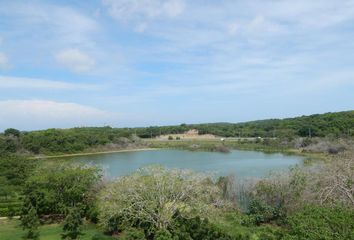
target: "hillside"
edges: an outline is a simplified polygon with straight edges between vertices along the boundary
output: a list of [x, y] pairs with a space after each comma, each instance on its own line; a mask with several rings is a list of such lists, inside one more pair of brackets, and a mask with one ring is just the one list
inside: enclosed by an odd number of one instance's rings
[[139, 144], [139, 140], [135, 136], [142, 138], [155, 138], [162, 135], [175, 134], [182, 134], [193, 129], [197, 130], [200, 135], [207, 134], [224, 137], [275, 137], [279, 138], [312, 137], [352, 137], [354, 134], [354, 111], [319, 114], [283, 119], [275, 119], [263, 120], [240, 123], [219, 123], [197, 124], [183, 124], [175, 126], [156, 126], [140, 128], [89, 127], [66, 129], [52, 129], [37, 131], [25, 132], [21, 132], [15, 129], [7, 129], [4, 133], [0, 135], [0, 153], [27, 152], [37, 154], [60, 153], [69, 153], [80, 152], [89, 149], [93, 149], [102, 147], [119, 148], [133, 148]]

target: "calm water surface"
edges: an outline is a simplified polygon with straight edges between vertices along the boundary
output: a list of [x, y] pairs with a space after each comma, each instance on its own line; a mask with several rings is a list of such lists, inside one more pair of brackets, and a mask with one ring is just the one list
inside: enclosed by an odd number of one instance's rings
[[302, 157], [285, 155], [277, 153], [275, 154], [268, 154], [260, 152], [250, 151], [244, 151], [234, 150], [229, 153], [207, 152], [194, 152], [190, 151], [166, 149], [162, 150], [128, 152], [83, 156], [72, 158], [75, 161], [94, 164], [103, 167], [107, 176], [111, 178], [129, 174], [141, 167], [154, 164], [158, 164], [170, 168], [191, 169], [200, 172], [210, 172], [219, 175], [223, 175], [234, 174], [238, 177], [242, 178], [255, 177], [263, 177], [267, 175], [272, 171], [286, 170], [291, 166], [298, 164], [301, 165], [303, 161]]

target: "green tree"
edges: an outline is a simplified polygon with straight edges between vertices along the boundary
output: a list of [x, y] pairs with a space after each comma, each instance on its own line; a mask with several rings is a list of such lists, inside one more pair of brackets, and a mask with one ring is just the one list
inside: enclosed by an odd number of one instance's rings
[[29, 177], [24, 188], [24, 194], [25, 200], [32, 202], [36, 207], [39, 215], [46, 214], [65, 214], [68, 208], [76, 206], [81, 208], [86, 211], [92, 203], [87, 197], [90, 190], [100, 179], [99, 171], [96, 167], [77, 166], [67, 163], [62, 165], [55, 163], [42, 166], [35, 171], [33, 175]]
[[16, 129], [12, 128], [9, 128], [5, 130], [4, 133], [5, 136], [12, 136], [10, 135], [17, 137], [21, 136], [20, 135], [20, 131]]
[[24, 213], [26, 213], [21, 216], [21, 225], [24, 230], [28, 230], [27, 231], [23, 237], [25, 238], [23, 239], [31, 239], [35, 240], [39, 239], [39, 233], [38, 229], [39, 225], [39, 220], [36, 208], [31, 204], [27, 205], [29, 206], [25, 206]]
[[339, 207], [330, 208], [332, 207], [314, 206], [308, 206], [294, 214], [290, 216], [287, 220], [288, 225], [290, 234], [293, 238], [290, 239], [305, 240], [335, 240], [339, 239], [344, 240], [352, 240], [354, 235], [354, 211], [351, 209]]
[[100, 194], [98, 205], [99, 207], [99, 219], [101, 223], [106, 230], [114, 231], [121, 230], [127, 227], [134, 227], [143, 228], [149, 236], [159, 230], [167, 229], [173, 225], [173, 216], [179, 211], [181, 215], [192, 216], [196, 214], [209, 214], [213, 210], [215, 206], [223, 206], [224, 202], [221, 198], [221, 193], [219, 187], [211, 181], [208, 175], [199, 174], [184, 170], [168, 170], [161, 167], [149, 167], [141, 169], [129, 176], [121, 177], [107, 186]]
[[81, 232], [82, 218], [80, 211], [80, 209], [76, 207], [72, 207], [74, 208], [71, 208], [67, 211], [67, 215], [64, 222], [63, 229], [62, 239], [67, 239], [74, 240], [79, 238], [79, 236], [83, 235], [82, 230]]

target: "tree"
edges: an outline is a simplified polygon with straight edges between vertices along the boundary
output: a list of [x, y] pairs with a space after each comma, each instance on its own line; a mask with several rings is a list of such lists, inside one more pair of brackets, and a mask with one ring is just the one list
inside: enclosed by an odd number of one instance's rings
[[39, 225], [39, 220], [36, 208], [31, 204], [27, 205], [29, 206], [25, 206], [24, 213], [21, 217], [21, 225], [24, 230], [27, 230], [26, 234], [24, 235], [24, 239], [31, 239], [35, 240], [39, 239], [39, 233], [38, 229]]
[[207, 175], [199, 174], [184, 170], [168, 170], [161, 167], [154, 166], [141, 169], [129, 176], [121, 177], [107, 186], [100, 194], [98, 202], [100, 222], [107, 231], [112, 231], [122, 230], [127, 227], [131, 227], [144, 228], [148, 235], [162, 229], [167, 229], [173, 225], [173, 216], [178, 212], [183, 216], [192, 216], [196, 215], [210, 213], [214, 206], [223, 206], [220, 189], [213, 183]]
[[83, 235], [82, 230], [81, 232], [82, 219], [81, 212], [80, 214], [80, 209], [76, 207], [72, 207], [74, 208], [70, 208], [67, 212], [67, 215], [65, 219], [63, 229], [64, 233], [62, 235], [62, 239], [69, 239], [73, 240], [78, 239], [79, 236]]
[[354, 225], [353, 221], [354, 217], [354, 212], [351, 208], [337, 207], [327, 207], [321, 206], [309, 205], [287, 218], [287, 223], [289, 230], [289, 234], [294, 238], [285, 238], [290, 239], [306, 240], [310, 239], [317, 240], [335, 240], [339, 239], [344, 240], [352, 240], [354, 235]]
[[4, 133], [5, 136], [12, 136], [10, 135], [17, 137], [21, 136], [20, 135], [20, 131], [16, 129], [12, 128], [9, 128], [5, 130]]
[[57, 164], [42, 165], [27, 181], [24, 190], [24, 194], [25, 200], [31, 201], [36, 207], [39, 215], [48, 214], [57, 214], [64, 215], [68, 208], [79, 206], [83, 209], [87, 210], [92, 203], [88, 201], [87, 197], [88, 193], [97, 182], [99, 181], [100, 177], [98, 169], [94, 167], [80, 166], [71, 165], [67, 163], [62, 165]]

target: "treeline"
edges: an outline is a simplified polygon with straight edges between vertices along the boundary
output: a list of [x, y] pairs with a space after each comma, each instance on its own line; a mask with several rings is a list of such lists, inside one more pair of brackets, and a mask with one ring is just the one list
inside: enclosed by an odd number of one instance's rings
[[322, 114], [317, 114], [292, 118], [280, 119], [273, 119], [256, 121], [233, 124], [227, 123], [205, 124], [193, 125], [197, 130], [198, 128], [200, 134], [204, 134], [208, 133], [220, 136], [231, 137], [326, 137], [330, 136], [335, 137], [341, 137], [354, 136], [354, 111], [347, 111], [345, 112], [328, 113]]
[[200, 134], [211, 134], [222, 137], [288, 137], [343, 137], [354, 136], [354, 111], [346, 111], [344, 112], [329, 113], [321, 114], [317, 114], [292, 118], [280, 119], [272, 119], [246, 122], [242, 123], [218, 123], [196, 124], [183, 124], [174, 126], [170, 126], [139, 128], [132, 129], [132, 131], [142, 138], [153, 138], [161, 135], [176, 134], [183, 133], [192, 129], [197, 129]]
[[86, 149], [93, 148], [109, 144], [115, 144], [123, 146], [130, 142], [135, 141], [129, 129], [105, 127], [89, 127], [87, 128], [57, 129], [51, 129], [38, 131], [24, 132], [20, 132], [15, 129], [7, 129], [0, 137], [0, 153], [13, 153], [17, 152], [24, 153], [44, 154], [57, 153], [67, 153], [80, 152]]
[[68, 153], [81, 152], [85, 150], [107, 145], [112, 145], [117, 148], [133, 144], [140, 138], [153, 138], [164, 135], [183, 133], [192, 129], [197, 129], [200, 134], [212, 134], [223, 137], [270, 137], [285, 138], [308, 137], [350, 137], [354, 136], [354, 111], [348, 111], [346, 112], [328, 113], [284, 119], [274, 119], [232, 124], [232, 123], [190, 124], [184, 124], [173, 126], [155, 126], [139, 128], [123, 128], [101, 127], [87, 127], [67, 129], [52, 129], [37, 131], [23, 132], [10, 128], [0, 135], [0, 153], [12, 153], [19, 152], [23, 153], [42, 154]]

